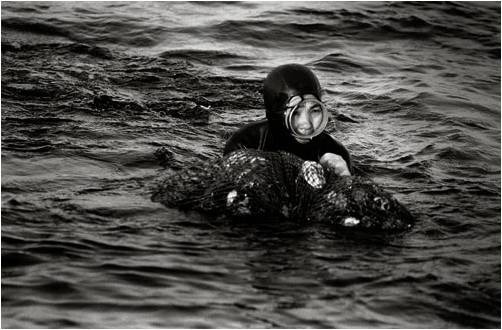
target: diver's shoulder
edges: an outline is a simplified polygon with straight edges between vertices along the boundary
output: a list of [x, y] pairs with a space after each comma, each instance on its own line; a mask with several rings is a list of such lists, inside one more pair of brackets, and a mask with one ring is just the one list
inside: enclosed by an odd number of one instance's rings
[[253, 122], [246, 124], [237, 131], [237, 132], [244, 131], [251, 131], [263, 129], [268, 127], [268, 122], [266, 119], [262, 119], [264, 120], [261, 120]]
[[325, 142], [331, 142], [339, 145], [343, 145], [331, 134], [326, 132], [322, 132], [322, 133], [318, 135], [319, 140]]
[[350, 158], [350, 154], [346, 147], [332, 135], [326, 132], [324, 132], [319, 135], [319, 139], [317, 140], [321, 149], [322, 149], [326, 152], [331, 152], [344, 156], [344, 158]]
[[233, 135], [235, 137], [255, 136], [259, 136], [264, 133], [264, 131], [268, 129], [268, 122], [265, 118], [265, 120], [261, 120], [253, 122], [246, 124], [237, 130]]
[[224, 155], [234, 150], [239, 149], [255, 149], [259, 148], [261, 142], [266, 135], [268, 130], [268, 124], [267, 120], [259, 120], [261, 121], [252, 122], [245, 125], [237, 130], [228, 140], [224, 148]]

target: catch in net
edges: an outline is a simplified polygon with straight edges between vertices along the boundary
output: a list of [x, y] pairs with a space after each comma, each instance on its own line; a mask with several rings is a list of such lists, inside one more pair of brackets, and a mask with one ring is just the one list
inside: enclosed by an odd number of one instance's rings
[[153, 192], [152, 200], [163, 204], [168, 207], [186, 210], [194, 210], [215, 215], [226, 215], [230, 217], [264, 219], [284, 219], [307, 222], [327, 222], [335, 226], [388, 231], [404, 230], [410, 227], [414, 221], [412, 214], [391, 195], [368, 178], [360, 176], [338, 176], [329, 169], [325, 169], [317, 162], [305, 161], [294, 155], [284, 152], [265, 152], [254, 150], [238, 150], [211, 164], [204, 163], [196, 164], [168, 176], [161, 180]]

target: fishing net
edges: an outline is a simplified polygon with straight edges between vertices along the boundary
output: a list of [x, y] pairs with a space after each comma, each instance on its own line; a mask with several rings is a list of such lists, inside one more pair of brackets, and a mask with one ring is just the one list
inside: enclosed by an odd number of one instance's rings
[[224, 214], [231, 217], [261, 219], [282, 218], [296, 221], [313, 222], [327, 222], [336, 226], [383, 230], [401, 230], [411, 227], [414, 218], [398, 201], [368, 178], [360, 176], [340, 177], [330, 170], [324, 169], [319, 163], [303, 160], [294, 155], [284, 152], [265, 152], [254, 150], [238, 150], [211, 164], [200, 162], [161, 179], [153, 192], [152, 200], [163, 204], [168, 207], [186, 210], [194, 210], [216, 215]]

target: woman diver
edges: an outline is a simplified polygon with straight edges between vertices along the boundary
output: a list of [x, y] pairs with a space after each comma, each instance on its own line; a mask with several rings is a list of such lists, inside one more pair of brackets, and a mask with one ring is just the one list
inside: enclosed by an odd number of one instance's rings
[[319, 81], [312, 71], [303, 65], [295, 64], [286, 64], [276, 68], [269, 73], [264, 82], [263, 93], [267, 119], [248, 124], [233, 134], [227, 142], [224, 149], [224, 155], [238, 149], [254, 149], [266, 151], [284, 151], [292, 153], [305, 160], [309, 160], [318, 162], [325, 167], [331, 167], [339, 176], [350, 176], [352, 172], [352, 164], [350, 155], [344, 146], [324, 131], [328, 122], [329, 114], [321, 100], [321, 89]]

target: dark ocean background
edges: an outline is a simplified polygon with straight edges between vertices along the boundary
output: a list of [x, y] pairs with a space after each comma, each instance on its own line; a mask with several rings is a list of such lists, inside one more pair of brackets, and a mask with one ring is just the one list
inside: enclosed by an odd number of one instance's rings
[[[500, 3], [402, 2], [123, 2], [1, 2], [2, 225], [1, 294], [2, 328], [53, 328], [246, 327], [327, 328], [344, 327], [429, 328], [500, 327], [500, 233], [501, 152], [500, 71]], [[325, 225], [243, 223], [222, 219], [214, 221], [196, 213], [185, 213], [150, 202], [150, 187], [162, 173], [177, 170], [199, 159], [211, 160], [220, 156], [226, 139], [241, 125], [265, 116], [260, 92], [263, 79], [274, 66], [294, 62], [308, 65], [318, 76], [325, 91], [324, 98], [334, 118], [351, 118], [330, 123], [328, 130], [349, 149], [358, 166], [405, 204], [420, 219], [412, 230], [398, 235], [347, 235]]]

